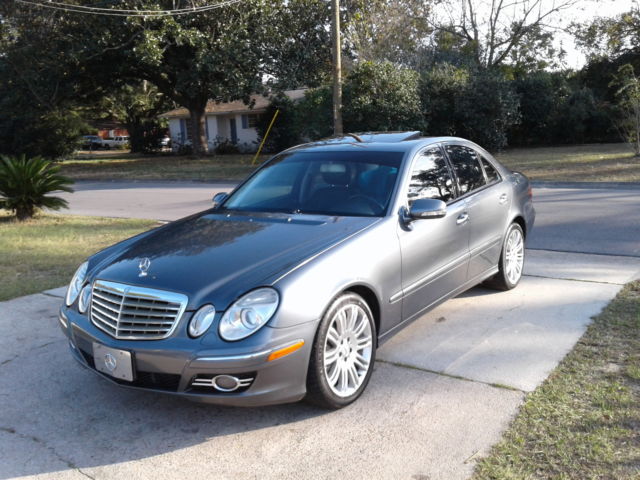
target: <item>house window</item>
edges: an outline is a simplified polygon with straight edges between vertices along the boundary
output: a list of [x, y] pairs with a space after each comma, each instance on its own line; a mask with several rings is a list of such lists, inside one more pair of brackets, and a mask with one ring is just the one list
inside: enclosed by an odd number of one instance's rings
[[242, 116], [242, 125], [244, 129], [252, 128], [256, 128], [259, 120], [259, 115], [257, 114], [247, 114]]

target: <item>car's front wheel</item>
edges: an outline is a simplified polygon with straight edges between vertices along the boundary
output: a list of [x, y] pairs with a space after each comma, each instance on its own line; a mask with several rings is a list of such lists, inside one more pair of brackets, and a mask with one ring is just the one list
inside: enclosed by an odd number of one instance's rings
[[524, 234], [522, 229], [519, 224], [513, 222], [510, 226], [505, 237], [498, 267], [499, 267], [498, 273], [487, 282], [488, 286], [501, 290], [509, 290], [515, 288], [520, 281], [523, 272], [525, 257], [525, 249]]
[[347, 292], [335, 299], [324, 314], [317, 331], [312, 350], [307, 379], [307, 400], [322, 407], [336, 409], [349, 405], [359, 397], [366, 387], [371, 375], [375, 358], [375, 346], [376, 330], [371, 309], [362, 297], [352, 292]]

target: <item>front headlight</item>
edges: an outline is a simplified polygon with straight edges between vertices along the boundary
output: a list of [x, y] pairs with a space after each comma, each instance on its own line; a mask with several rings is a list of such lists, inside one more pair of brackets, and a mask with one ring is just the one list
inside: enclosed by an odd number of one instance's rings
[[89, 306], [91, 298], [91, 284], [85, 285], [80, 294], [80, 298], [78, 306], [80, 313], [85, 313]]
[[279, 296], [276, 290], [269, 288], [261, 288], [250, 292], [238, 299], [225, 313], [220, 322], [219, 331], [220, 335], [224, 340], [231, 341], [240, 340], [249, 336], [254, 333], [267, 323], [276, 311], [279, 301]]
[[68, 288], [66, 296], [66, 305], [71, 306], [76, 300], [79, 294], [86, 277], [88, 265], [85, 261], [77, 270], [74, 275]]
[[200, 336], [207, 331], [214, 319], [216, 312], [214, 306], [209, 304], [202, 307], [194, 314], [189, 324], [188, 332], [191, 337], [195, 338]]

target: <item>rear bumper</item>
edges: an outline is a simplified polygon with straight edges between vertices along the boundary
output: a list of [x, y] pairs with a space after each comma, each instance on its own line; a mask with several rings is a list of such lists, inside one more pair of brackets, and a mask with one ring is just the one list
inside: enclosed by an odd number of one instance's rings
[[[128, 388], [148, 390], [184, 397], [197, 402], [235, 406], [260, 406], [293, 402], [300, 400], [306, 395], [306, 379], [308, 364], [316, 327], [314, 322], [283, 329], [264, 328], [268, 342], [257, 349], [253, 347], [244, 352], [236, 350], [232, 354], [214, 351], [202, 347], [198, 341], [192, 341], [192, 350], [185, 348], [185, 342], [176, 341], [176, 346], [172, 346], [171, 338], [161, 341], [151, 341], [125, 342], [114, 339], [95, 327], [83, 316], [71, 309], [63, 309], [60, 313], [60, 327], [67, 337], [72, 355], [80, 364], [109, 382]], [[97, 370], [93, 355], [93, 342], [109, 347], [129, 351], [132, 357], [134, 377], [132, 382], [114, 378]], [[247, 387], [242, 387], [232, 392], [221, 392], [212, 387], [193, 385], [194, 379], [209, 379], [218, 375], [228, 375], [243, 379], [252, 379]], [[304, 346], [284, 357], [269, 361], [270, 353], [297, 340], [304, 340]]]

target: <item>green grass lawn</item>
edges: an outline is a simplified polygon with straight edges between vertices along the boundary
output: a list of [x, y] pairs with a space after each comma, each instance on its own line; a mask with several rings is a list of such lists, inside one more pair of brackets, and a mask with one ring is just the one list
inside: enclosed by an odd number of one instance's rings
[[606, 480], [640, 479], [640, 281], [627, 285], [611, 304], [595, 319], [579, 342], [544, 383], [527, 397], [524, 405], [499, 444], [495, 446], [489, 456], [479, 462], [473, 480], [545, 479]]
[[[201, 181], [226, 180], [234, 181], [241, 180], [255, 169], [257, 165], [251, 165], [253, 155], [223, 155], [197, 158], [164, 154], [153, 156], [144, 156], [122, 152], [106, 152], [100, 151], [93, 154], [81, 154], [72, 159], [64, 161], [62, 165], [62, 173], [76, 180], [197, 180]], [[640, 182], [640, 158], [634, 158], [632, 152], [626, 144], [595, 144], [590, 145], [511, 149], [497, 155], [498, 159], [510, 168], [524, 173], [533, 180], [542, 181], [585, 182]], [[259, 157], [258, 164], [267, 159], [268, 155]]]
[[153, 156], [143, 156], [134, 154], [118, 152], [100, 152], [94, 155], [84, 155], [62, 162], [62, 174], [77, 180], [192, 180], [201, 181], [224, 180], [236, 181], [244, 178], [255, 169], [260, 162], [265, 160], [269, 156], [262, 156], [257, 160], [256, 165], [252, 165], [253, 155], [235, 155], [209, 156], [201, 158], [164, 154]]
[[525, 173], [530, 179], [540, 181], [585, 182], [640, 182], [640, 158], [635, 158], [629, 146], [622, 144], [601, 144], [555, 147], [546, 147], [508, 150], [495, 157], [509, 168]]
[[0, 291], [0, 301], [61, 286], [69, 282], [76, 268], [90, 255], [105, 247], [157, 225], [154, 221], [40, 214], [35, 219], [24, 222], [18, 222], [0, 209]]

